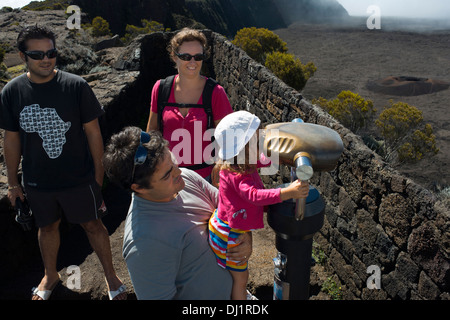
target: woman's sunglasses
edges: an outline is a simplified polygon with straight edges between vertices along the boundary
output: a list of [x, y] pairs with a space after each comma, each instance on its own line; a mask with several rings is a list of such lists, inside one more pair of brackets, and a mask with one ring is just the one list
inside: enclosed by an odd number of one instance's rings
[[51, 49], [46, 52], [40, 51], [24, 51], [24, 54], [34, 60], [43, 60], [46, 55], [49, 59], [55, 58], [57, 55], [57, 49]]
[[195, 61], [202, 61], [206, 59], [206, 58], [205, 54], [199, 54], [191, 55], [187, 53], [181, 53], [183, 54], [177, 53], [175, 53], [177, 57], [184, 61], [190, 61], [193, 57]]
[[148, 155], [148, 151], [143, 145], [144, 143], [148, 143], [150, 140], [150, 136], [147, 132], [141, 131], [140, 139], [140, 143], [136, 151], [134, 159], [134, 164], [132, 172], [131, 181], [132, 183], [134, 179], [136, 165], [142, 165], [146, 160]]

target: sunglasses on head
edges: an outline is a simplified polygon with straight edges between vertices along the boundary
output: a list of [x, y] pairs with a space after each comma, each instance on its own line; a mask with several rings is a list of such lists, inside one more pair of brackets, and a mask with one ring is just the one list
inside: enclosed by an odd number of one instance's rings
[[191, 55], [187, 53], [181, 53], [183, 54], [177, 53], [175, 53], [177, 57], [184, 61], [190, 61], [193, 57], [195, 61], [202, 61], [206, 59], [205, 53], [204, 55], [203, 53], [199, 54]]
[[51, 49], [46, 52], [40, 51], [24, 51], [24, 54], [34, 60], [43, 60], [46, 55], [49, 59], [55, 58], [57, 55], [57, 49]]
[[147, 150], [143, 145], [144, 143], [148, 143], [150, 140], [150, 136], [147, 132], [141, 131], [140, 139], [140, 143], [136, 151], [134, 159], [133, 172], [132, 170], [131, 182], [133, 182], [135, 173], [135, 169], [137, 165], [142, 165], [146, 160], [148, 155], [148, 151]]

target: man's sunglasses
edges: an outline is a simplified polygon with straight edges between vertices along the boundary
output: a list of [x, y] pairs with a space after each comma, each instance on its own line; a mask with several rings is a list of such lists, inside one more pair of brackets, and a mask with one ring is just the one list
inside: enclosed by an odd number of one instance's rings
[[183, 54], [177, 53], [175, 53], [177, 57], [184, 61], [190, 61], [193, 57], [195, 61], [202, 61], [206, 59], [206, 58], [205, 54], [199, 54], [191, 55], [187, 53], [181, 53]]
[[51, 49], [46, 52], [40, 51], [24, 51], [24, 54], [34, 60], [43, 60], [46, 55], [49, 59], [55, 58], [57, 55], [57, 49]]
[[140, 139], [140, 143], [136, 151], [134, 159], [133, 172], [132, 170], [131, 182], [133, 182], [135, 173], [135, 169], [137, 165], [142, 165], [146, 160], [148, 155], [148, 151], [143, 145], [144, 143], [148, 143], [150, 140], [150, 136], [147, 132], [141, 131]]

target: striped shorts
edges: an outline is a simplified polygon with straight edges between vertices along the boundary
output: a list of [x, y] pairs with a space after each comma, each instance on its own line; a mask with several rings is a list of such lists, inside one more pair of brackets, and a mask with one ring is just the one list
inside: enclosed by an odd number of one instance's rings
[[249, 232], [246, 230], [241, 230], [228, 227], [228, 223], [218, 218], [216, 209], [209, 222], [209, 242], [212, 249], [215, 254], [218, 265], [225, 269], [241, 272], [247, 270], [248, 262], [243, 265], [237, 265], [238, 261], [229, 260], [226, 255], [227, 249], [237, 246], [236, 241], [239, 236], [244, 233]]

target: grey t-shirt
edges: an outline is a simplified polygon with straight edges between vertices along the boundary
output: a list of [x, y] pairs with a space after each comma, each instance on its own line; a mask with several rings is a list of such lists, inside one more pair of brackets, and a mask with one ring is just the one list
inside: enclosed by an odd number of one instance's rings
[[217, 205], [217, 189], [213, 187], [195, 172], [187, 169], [182, 169], [182, 176], [185, 182], [185, 187], [174, 200], [166, 203], [152, 202], [141, 198], [133, 194], [129, 212], [126, 219], [124, 234], [123, 254], [138, 299], [164, 299], [199, 300], [230, 299], [232, 283], [232, 279], [230, 273], [218, 266], [214, 255], [208, 243], [208, 222], [210, 217]]

